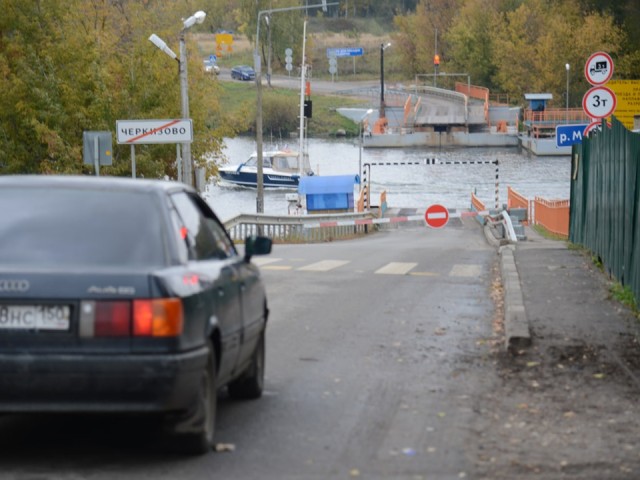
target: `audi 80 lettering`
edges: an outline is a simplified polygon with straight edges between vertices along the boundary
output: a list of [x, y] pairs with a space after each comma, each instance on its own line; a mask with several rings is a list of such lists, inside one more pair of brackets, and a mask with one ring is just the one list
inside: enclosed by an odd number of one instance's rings
[[94, 412], [158, 414], [173, 446], [192, 454], [209, 452], [214, 440], [217, 389], [225, 386], [232, 398], [251, 399], [262, 396], [265, 360], [265, 331], [268, 315], [267, 298], [258, 268], [250, 262], [253, 255], [271, 253], [271, 240], [265, 237], [248, 237], [241, 256], [214, 212], [191, 187], [175, 182], [90, 177], [0, 176], [0, 310], [0, 412]]

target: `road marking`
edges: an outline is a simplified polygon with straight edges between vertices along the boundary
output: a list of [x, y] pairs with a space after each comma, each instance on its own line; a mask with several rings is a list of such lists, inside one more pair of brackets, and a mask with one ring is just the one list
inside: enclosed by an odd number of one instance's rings
[[267, 257], [254, 257], [251, 259], [254, 264], [260, 267], [269, 264], [281, 261], [282, 260], [281, 258]]
[[454, 277], [477, 277], [481, 275], [482, 269], [480, 265], [473, 265], [455, 264], [448, 275]]
[[435, 272], [409, 272], [408, 274], [412, 276], [428, 276], [432, 277], [435, 276], [439, 276], [439, 274]]
[[263, 270], [276, 271], [286, 271], [291, 270], [294, 268], [291, 266], [285, 266], [271, 265], [267, 265], [260, 268]]
[[325, 272], [340, 267], [349, 263], [349, 261], [333, 260], [325, 260], [308, 265], [298, 268], [298, 270], [303, 271], [310, 271]]
[[405, 275], [419, 264], [416, 263], [408, 263], [396, 262], [392, 262], [377, 270], [374, 274], [377, 274]]

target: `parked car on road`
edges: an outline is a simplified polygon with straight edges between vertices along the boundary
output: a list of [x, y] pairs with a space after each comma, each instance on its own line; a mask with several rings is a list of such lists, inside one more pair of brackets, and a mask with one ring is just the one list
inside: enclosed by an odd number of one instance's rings
[[231, 75], [232, 79], [237, 79], [245, 81], [255, 80], [255, 76], [256, 74], [253, 68], [249, 66], [245, 65], [240, 65], [238, 66], [234, 66], [231, 71]]
[[272, 241], [265, 237], [247, 237], [244, 255], [240, 255], [213, 211], [191, 187], [174, 182], [101, 177], [0, 176], [0, 313], [0, 412], [127, 412], [160, 414], [175, 446], [188, 453], [204, 453], [212, 448], [216, 413], [216, 390], [226, 385], [231, 397], [244, 399], [261, 397], [264, 377], [265, 331], [268, 315], [267, 298], [258, 268], [250, 262], [253, 255], [270, 253]]

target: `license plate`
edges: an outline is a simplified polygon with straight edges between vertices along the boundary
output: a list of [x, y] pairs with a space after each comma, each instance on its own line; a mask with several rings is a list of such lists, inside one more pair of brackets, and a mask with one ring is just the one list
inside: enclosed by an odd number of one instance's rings
[[25, 330], [56, 330], [54, 331], [68, 330], [70, 325], [70, 307], [67, 305], [0, 305], [0, 330], [4, 329]]

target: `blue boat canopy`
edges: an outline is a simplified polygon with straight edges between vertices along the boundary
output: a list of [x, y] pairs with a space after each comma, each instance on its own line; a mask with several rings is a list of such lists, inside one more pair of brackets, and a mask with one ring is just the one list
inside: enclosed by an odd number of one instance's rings
[[354, 185], [360, 184], [360, 179], [358, 175], [339, 175], [335, 176], [307, 176], [300, 178], [298, 189], [299, 194], [307, 195], [320, 194], [329, 194], [344, 193], [353, 194]]

